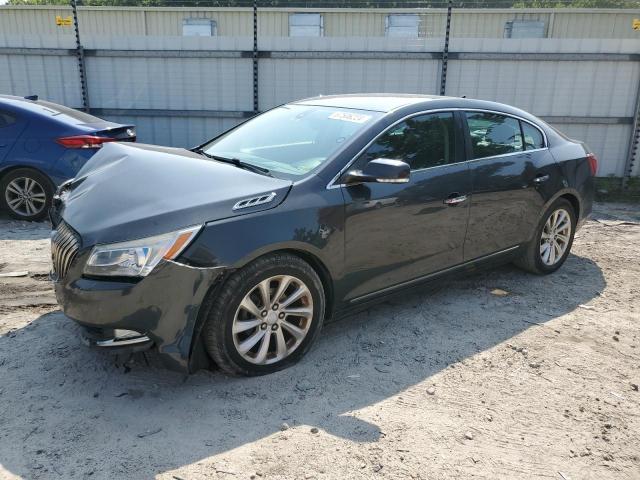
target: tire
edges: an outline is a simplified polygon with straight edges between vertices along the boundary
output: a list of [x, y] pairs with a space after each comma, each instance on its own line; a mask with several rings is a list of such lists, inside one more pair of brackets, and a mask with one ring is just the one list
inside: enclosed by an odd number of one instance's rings
[[[208, 354], [223, 372], [234, 375], [256, 376], [268, 374], [285, 368], [295, 363], [308, 351], [320, 332], [324, 318], [326, 301], [322, 283], [312, 267], [294, 254], [278, 253], [262, 257], [233, 274], [225, 283], [212, 302], [203, 331], [203, 339]], [[263, 301], [266, 290], [269, 296], [268, 305]], [[296, 300], [294, 293], [302, 295]]]
[[22, 168], [11, 171], [0, 180], [0, 207], [6, 210], [12, 218], [28, 221], [36, 221], [44, 219], [48, 214], [54, 192], [54, 187], [51, 181], [43, 174], [35, 170], [27, 168]]
[[[553, 273], [562, 266], [569, 254], [573, 243], [577, 220], [575, 211], [571, 203], [567, 199], [559, 198], [547, 209], [540, 222], [532, 239], [527, 245], [522, 256], [513, 262], [518, 266], [532, 273], [541, 275]], [[559, 227], [565, 224], [561, 220], [565, 214], [569, 217], [567, 224], [570, 229], [568, 235], [564, 234], [555, 236], [552, 232], [550, 239], [548, 233], [555, 230], [548, 227], [554, 225], [553, 214], [559, 214], [555, 219]], [[551, 243], [543, 245], [543, 234]], [[558, 233], [565, 233], [567, 230], [561, 229]], [[558, 249], [553, 248], [554, 244], [558, 245]], [[566, 243], [561, 239], [566, 236]]]

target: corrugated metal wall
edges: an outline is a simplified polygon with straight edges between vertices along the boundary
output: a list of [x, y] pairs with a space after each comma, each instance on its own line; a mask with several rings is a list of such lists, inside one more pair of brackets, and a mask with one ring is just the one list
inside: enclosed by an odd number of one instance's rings
[[[453, 14], [451, 34], [455, 37], [482, 38], [501, 38], [504, 34], [505, 22], [517, 19], [539, 20], [545, 23], [548, 38], [638, 38], [638, 32], [632, 29], [633, 19], [640, 16], [639, 11], [629, 10], [538, 9], [456, 9]], [[247, 36], [253, 34], [252, 9], [246, 8], [78, 7], [79, 16], [84, 29], [92, 34], [150, 35], [154, 36], [181, 35], [183, 18], [210, 18], [216, 21], [219, 36]], [[361, 36], [372, 37], [385, 35], [385, 17], [391, 13], [416, 13], [420, 15], [420, 36], [439, 37], [444, 35], [446, 9], [275, 9], [259, 9], [259, 31], [262, 36], [288, 36], [288, 14], [296, 12], [312, 12], [324, 14], [324, 36]], [[71, 26], [56, 26], [55, 16], [71, 16], [71, 8], [46, 6], [0, 6], [0, 33], [70, 35], [74, 33]]]
[[[531, 112], [540, 117], [572, 117], [588, 121], [589, 117], [600, 117], [616, 119], [633, 117], [636, 98], [640, 82], [640, 61], [549, 61], [451, 60], [448, 69], [447, 94], [492, 100], [513, 105]], [[632, 124], [573, 124], [553, 123], [568, 136], [586, 141], [603, 161], [599, 171], [600, 175], [622, 175], [631, 133]], [[549, 51], [549, 42], [555, 43], [557, 47], [554, 51], [585, 51], [584, 40], [543, 40], [518, 40], [509, 42], [509, 49], [514, 52]], [[451, 43], [451, 50], [464, 52], [500, 51], [499, 44], [504, 44], [505, 40], [479, 42], [469, 39], [454, 39]], [[599, 42], [599, 47], [610, 53], [631, 53], [640, 46], [640, 42], [627, 41], [619, 42], [609, 40]], [[594, 43], [590, 47], [598, 50]]]
[[[104, 9], [80, 9], [81, 36], [86, 53], [89, 105], [107, 119], [138, 124], [140, 141], [177, 146], [194, 146], [243, 120], [253, 108], [252, 35], [252, 11], [248, 9]], [[623, 175], [632, 126], [631, 121], [640, 83], [640, 61], [628, 55], [640, 53], [640, 39], [499, 39], [507, 14], [502, 11], [475, 21], [466, 11], [454, 17], [450, 52], [491, 53], [494, 57], [463, 59], [452, 55], [448, 68], [447, 93], [510, 103], [548, 119], [568, 135], [585, 140], [600, 158], [600, 175]], [[259, 110], [264, 110], [283, 102], [320, 94], [363, 92], [400, 92], [433, 94], [439, 92], [441, 63], [436, 52], [442, 52], [445, 16], [440, 11], [423, 16], [421, 39], [384, 38], [384, 15], [377, 12], [333, 12], [325, 18], [325, 38], [288, 38], [288, 11], [269, 11], [260, 13], [260, 30], [281, 33], [259, 37], [259, 49], [269, 54], [259, 60]], [[69, 15], [70, 9], [0, 7], [0, 25], [6, 24], [9, 11], [13, 31], [0, 30], [0, 92], [18, 95], [34, 94], [74, 107], [82, 107], [74, 37], [43, 21], [51, 15]], [[219, 37], [180, 37], [183, 18], [203, 16], [217, 21]], [[611, 21], [626, 25], [626, 14], [600, 13], [591, 16], [607, 19], [602, 29], [609, 32]], [[560, 30], [559, 18], [579, 14], [530, 11], [531, 18], [554, 14], [553, 31]], [[352, 37], [333, 35], [348, 28]], [[25, 54], [18, 47], [41, 49]], [[603, 54], [593, 60], [579, 54]], [[640, 175], [640, 162], [636, 162], [633, 174]], [[569, 58], [546, 57], [568, 52]], [[544, 54], [533, 59], [526, 55]], [[27, 33], [31, 28], [42, 33]]]

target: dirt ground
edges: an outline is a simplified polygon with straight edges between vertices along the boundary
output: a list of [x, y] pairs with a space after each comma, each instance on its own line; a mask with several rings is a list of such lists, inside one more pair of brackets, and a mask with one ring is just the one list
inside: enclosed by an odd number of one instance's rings
[[49, 231], [45, 224], [27, 224], [0, 217], [0, 478], [183, 479], [442, 479], [465, 478], [640, 479], [640, 206], [599, 204], [592, 220], [579, 232], [571, 255], [562, 270], [546, 278], [530, 275], [509, 266], [440, 284], [438, 288], [403, 297], [328, 325], [313, 350], [295, 367], [260, 379], [231, 378], [205, 371], [188, 377], [161, 370], [141, 355], [126, 359], [87, 349], [77, 338], [77, 327], [59, 312], [47, 280]]

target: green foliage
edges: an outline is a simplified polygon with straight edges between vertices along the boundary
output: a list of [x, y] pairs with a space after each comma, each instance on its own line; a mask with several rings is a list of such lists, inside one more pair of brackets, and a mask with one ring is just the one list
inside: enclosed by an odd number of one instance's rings
[[565, 7], [574, 8], [640, 8], [640, 1], [636, 0], [574, 0], [570, 1], [562, 0], [532, 0], [526, 1], [521, 0], [513, 2], [513, 7], [518, 8], [523, 8], [527, 7], [532, 8], [561, 8]]
[[[640, 8], [640, 0], [453, 0], [453, 6], [457, 8], [623, 8]], [[258, 0], [258, 7], [309, 7], [313, 8], [332, 7], [393, 8], [421, 7], [426, 8], [443, 8], [448, 6], [448, 0], [358, 0], [297, 1], [293, 0]], [[203, 7], [249, 7], [253, 5], [253, 0], [107, 0], [77, 0], [78, 5], [91, 6], [136, 6], [157, 7], [180, 6]], [[69, 0], [9, 0], [8, 5], [69, 5]]]
[[620, 177], [599, 177], [595, 179], [596, 181], [596, 200], [603, 202], [607, 201], [633, 203], [640, 203], [640, 177], [632, 177], [627, 180], [626, 188], [622, 188], [623, 182]]

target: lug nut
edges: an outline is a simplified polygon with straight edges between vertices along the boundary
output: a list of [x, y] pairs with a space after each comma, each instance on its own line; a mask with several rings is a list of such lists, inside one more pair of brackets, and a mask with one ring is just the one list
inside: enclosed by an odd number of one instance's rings
[[264, 317], [266, 317], [268, 312], [265, 310], [261, 312], [261, 316]]
[[272, 307], [272, 308], [274, 311], [278, 309], [279, 308], [279, 304], [275, 303]]
[[262, 323], [260, 328], [263, 330], [265, 330], [267, 327], [267, 323]]
[[271, 328], [274, 331], [278, 329], [278, 325], [277, 324], [273, 324]]
[[284, 319], [285, 315], [284, 312], [281, 312], [278, 316], [279, 319]]

